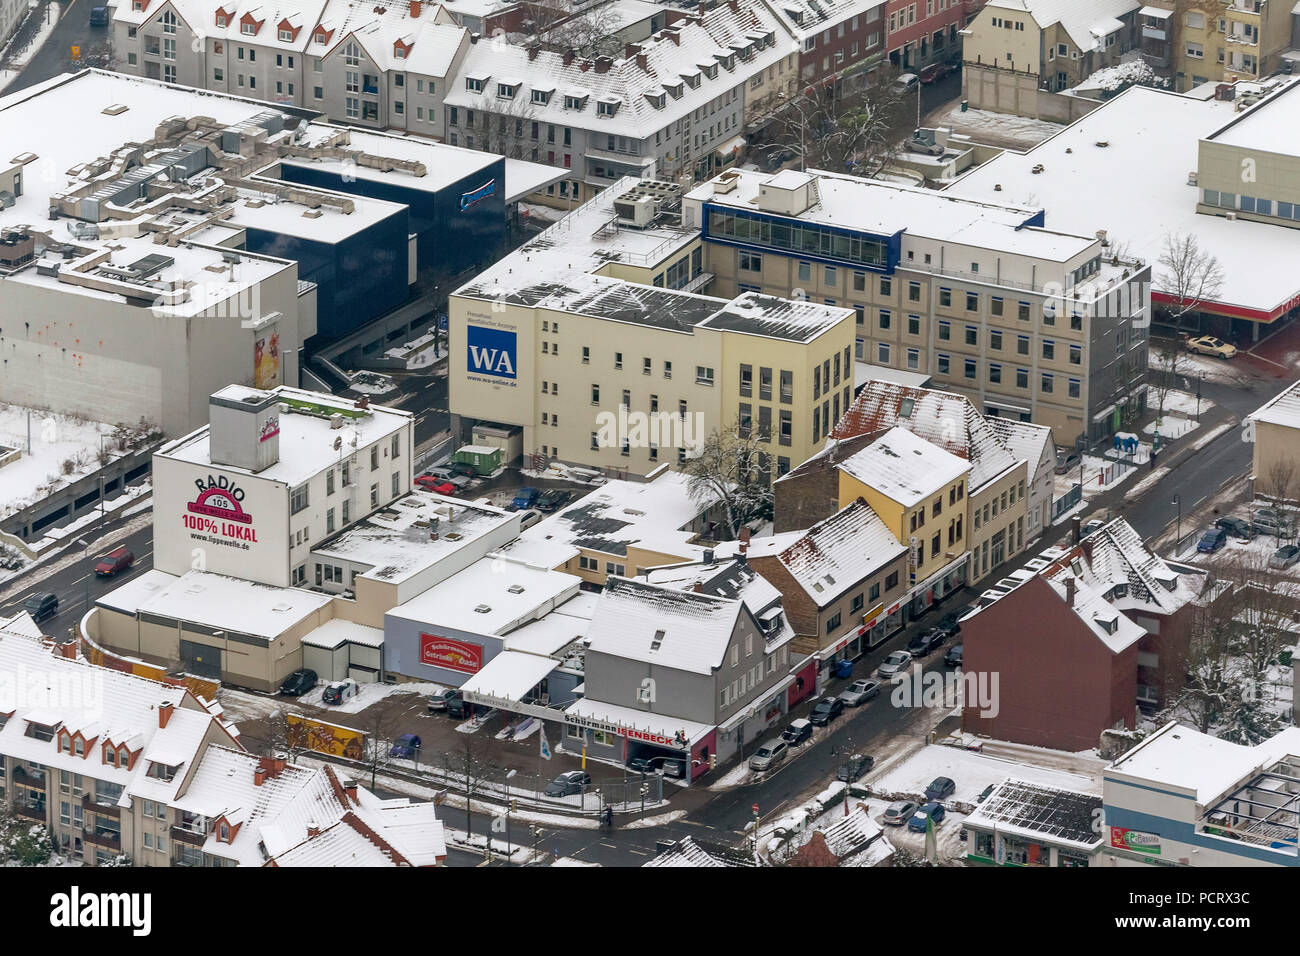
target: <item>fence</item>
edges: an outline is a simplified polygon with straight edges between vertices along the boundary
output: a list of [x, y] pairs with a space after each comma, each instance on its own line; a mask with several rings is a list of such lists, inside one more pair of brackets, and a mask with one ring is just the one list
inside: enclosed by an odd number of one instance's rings
[[1077, 481], [1068, 492], [1053, 501], [1052, 508], [1052, 521], [1055, 522], [1059, 517], [1078, 505], [1082, 497], [1082, 487]]
[[[482, 768], [475, 771], [470, 781], [475, 799], [500, 802], [510, 798], [519, 798], [575, 813], [595, 814], [608, 805], [619, 813], [638, 811], [643, 805], [648, 808], [656, 806], [664, 800], [664, 779], [659, 773], [630, 774], [626, 777], [595, 778], [585, 793], [559, 797], [545, 796], [546, 787], [555, 779], [555, 775], [516, 773], [506, 780], [504, 768]], [[444, 754], [441, 759], [419, 769], [436, 778], [454, 792], [463, 793], [466, 782], [462, 767], [458, 767], [455, 757]]]

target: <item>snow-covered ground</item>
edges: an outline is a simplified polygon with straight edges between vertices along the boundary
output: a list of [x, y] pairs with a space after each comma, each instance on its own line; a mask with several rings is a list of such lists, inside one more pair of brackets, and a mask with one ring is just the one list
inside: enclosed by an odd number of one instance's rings
[[994, 145], [1012, 143], [1026, 147], [1039, 143], [1064, 129], [1062, 125], [1046, 121], [1009, 114], [973, 109], [962, 112], [957, 105], [942, 120], [941, 124], [957, 133], [971, 136], [974, 141]]
[[[1230, 385], [1240, 384], [1251, 377], [1249, 369], [1236, 367], [1234, 359], [1225, 359], [1185, 352], [1177, 360], [1176, 369], [1178, 374], [1194, 382], [1199, 377], [1206, 381]], [[1167, 367], [1160, 360], [1158, 353], [1154, 351], [1149, 354], [1149, 367], [1157, 370]]]
[[1158, 430], [1162, 443], [1180, 438], [1200, 427], [1198, 422], [1177, 415], [1166, 414], [1162, 420], [1150, 422], [1143, 427], [1144, 434], [1153, 436]]
[[[1166, 415], [1177, 414], [1187, 418], [1193, 418], [1197, 415], [1198, 403], [1195, 393], [1171, 389], [1165, 394], [1164, 411]], [[1154, 388], [1148, 388], [1147, 399], [1147, 407], [1149, 411], [1158, 412], [1159, 408], [1158, 396]], [[1207, 399], [1201, 398], [1199, 405], [1200, 414], [1204, 415], [1216, 406]]]
[[[1092, 496], [1101, 492], [1107, 491], [1131, 477], [1139, 469], [1125, 462], [1120, 462], [1090, 454], [1083, 457], [1083, 493], [1085, 501]], [[1054, 475], [1054, 496], [1059, 497], [1067, 493], [1079, 480], [1079, 469], [1077, 465], [1067, 473]], [[1142, 465], [1146, 463], [1150, 445], [1140, 445], [1133, 459], [1135, 465]]]
[[950, 777], [956, 785], [955, 794], [944, 800], [975, 804], [980, 793], [991, 784], [997, 784], [1010, 777], [1050, 786], [1090, 793], [1101, 794], [1101, 772], [1085, 773], [1070, 772], [988, 755], [965, 749], [934, 744], [927, 746], [877, 777], [875, 772], [866, 779], [874, 793], [921, 795], [931, 781], [940, 776]]
[[388, 394], [396, 390], [398, 385], [388, 376], [374, 371], [363, 371], [354, 373], [350, 381], [350, 388], [355, 391], [367, 395], [380, 396]]

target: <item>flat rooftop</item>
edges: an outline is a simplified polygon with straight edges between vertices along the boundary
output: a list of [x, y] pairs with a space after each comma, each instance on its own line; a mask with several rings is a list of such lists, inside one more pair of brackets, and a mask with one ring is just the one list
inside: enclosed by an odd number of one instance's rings
[[284, 157], [282, 164], [317, 169], [362, 180], [388, 184], [408, 189], [436, 192], [478, 172], [485, 172], [501, 158], [496, 154], [461, 148], [415, 137], [368, 131], [321, 122], [313, 122], [306, 127], [300, 145], [310, 148], [326, 145], [343, 138], [341, 149], [359, 151], [374, 157], [385, 157], [425, 166], [421, 175], [402, 168], [385, 170], [358, 163], [342, 156], [302, 157]]
[[[340, 452], [333, 449], [334, 438], [341, 438], [344, 448], [362, 448], [400, 430], [412, 419], [411, 413], [402, 410], [372, 405], [362, 412], [352, 400], [332, 398], [315, 392], [281, 386], [273, 390], [281, 400], [279, 444], [280, 458], [277, 463], [258, 472], [223, 464], [221, 469], [296, 486], [339, 461]], [[209, 426], [205, 425], [190, 434], [165, 445], [156, 453], [160, 456], [198, 465], [211, 465]], [[336, 412], [344, 416], [343, 426], [337, 430], [331, 427], [329, 415]], [[241, 387], [232, 385], [222, 392]]]
[[824, 305], [807, 301], [790, 300], [746, 291], [701, 323], [701, 327], [802, 343], [808, 343], [853, 316], [852, 309]]
[[[1232, 314], [1269, 322], [1300, 290], [1300, 277], [1277, 264], [1300, 260], [1300, 230], [1264, 223], [1196, 213], [1199, 188], [1188, 183], [1189, 173], [1198, 169], [1199, 142], [1235, 116], [1232, 101], [1205, 100], [1145, 87], [1132, 87], [1029, 151], [1007, 151], [950, 185], [944, 192], [962, 197], [1036, 203], [1046, 210], [1046, 223], [1055, 228], [1090, 235], [1104, 228], [1113, 244], [1150, 263], [1158, 262], [1167, 235], [1194, 234], [1202, 250], [1219, 258], [1224, 281], [1214, 303]], [[1158, 293], [1160, 268], [1153, 278]]]
[[1300, 125], [1300, 78], [1288, 83], [1207, 136], [1208, 140], [1220, 144], [1296, 157], [1300, 157], [1300, 138], [1295, 134]]
[[[518, 516], [494, 507], [476, 504], [423, 491], [412, 491], [312, 549], [313, 554], [371, 566], [361, 577], [396, 584], [429, 567], [490, 531], [517, 522]], [[437, 539], [433, 538], [432, 519], [437, 519]]]

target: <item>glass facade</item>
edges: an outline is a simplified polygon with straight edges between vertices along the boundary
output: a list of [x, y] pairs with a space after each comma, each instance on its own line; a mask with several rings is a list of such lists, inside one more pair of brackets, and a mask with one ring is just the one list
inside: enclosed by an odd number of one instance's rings
[[882, 237], [850, 232], [825, 225], [775, 217], [766, 214], [705, 205], [704, 232], [707, 237], [805, 257], [891, 272], [898, 262], [898, 237]]

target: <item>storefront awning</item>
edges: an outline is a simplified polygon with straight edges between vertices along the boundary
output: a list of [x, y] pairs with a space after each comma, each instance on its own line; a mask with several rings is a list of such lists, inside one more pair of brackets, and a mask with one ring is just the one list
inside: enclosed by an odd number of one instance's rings
[[716, 151], [717, 155], [726, 158], [737, 152], [745, 146], [746, 140], [741, 136], [736, 136], [720, 145]]
[[552, 658], [522, 652], [504, 651], [497, 655], [460, 687], [466, 701], [497, 707], [501, 702], [519, 701], [561, 663]]
[[595, 700], [581, 699], [573, 703], [565, 712], [566, 722], [578, 726], [592, 727], [635, 740], [658, 746], [681, 748], [678, 742], [683, 738], [691, 745], [714, 730], [713, 726], [687, 720], [669, 715], [658, 714]]

